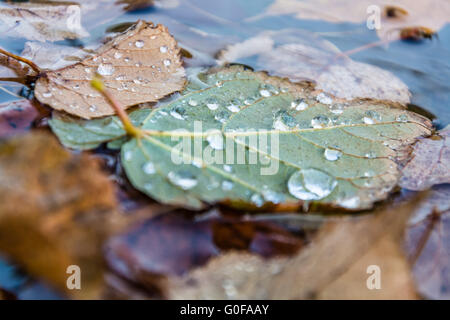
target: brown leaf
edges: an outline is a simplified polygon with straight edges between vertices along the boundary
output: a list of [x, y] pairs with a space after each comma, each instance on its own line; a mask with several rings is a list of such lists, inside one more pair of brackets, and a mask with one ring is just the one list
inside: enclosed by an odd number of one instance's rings
[[103, 76], [105, 85], [114, 96], [120, 105], [126, 108], [140, 103], [156, 101], [173, 92], [182, 89], [184, 85], [184, 70], [176, 42], [165, 27], [161, 25], [155, 26], [151, 23], [139, 21], [136, 25], [123, 34], [117, 37], [98, 50], [97, 54], [71, 66], [45, 73], [36, 83], [35, 94], [38, 100], [49, 105], [55, 109], [64, 111], [87, 119], [115, 114], [113, 110], [103, 97], [90, 86], [90, 81], [96, 72]]
[[[6, 254], [25, 268], [30, 274], [46, 280], [59, 289], [79, 298], [92, 298], [97, 296], [102, 284], [103, 267], [101, 249], [103, 239], [112, 231], [116, 205], [113, 186], [105, 175], [99, 170], [97, 162], [85, 155], [72, 155], [61, 147], [55, 138], [46, 133], [36, 131], [31, 134], [9, 140], [0, 145], [0, 170], [2, 177], [0, 181], [0, 251]], [[67, 275], [66, 270], [69, 265], [78, 265], [82, 272], [82, 290], [68, 291], [66, 285]]]
[[[205, 219], [194, 220], [190, 212], [175, 211], [146, 221], [122, 235], [112, 238], [108, 243], [106, 253], [108, 263], [111, 269], [121, 276], [149, 289], [157, 288], [164, 278], [183, 274], [194, 268], [205, 265], [208, 261], [224, 252], [231, 251], [251, 252], [266, 257], [291, 255], [304, 245], [304, 241], [301, 237], [293, 235], [272, 223], [254, 222], [247, 222], [237, 218], [225, 217], [213, 217]], [[209, 214], [213, 214], [217, 211], [213, 211]]]
[[256, 69], [268, 70], [270, 74], [288, 78], [292, 81], [301, 81], [307, 79], [316, 82], [317, 88], [341, 98], [347, 99], [362, 98], [370, 98], [395, 101], [406, 104], [410, 102], [410, 93], [407, 86], [389, 71], [368, 64], [355, 61], [347, 57], [340, 56], [341, 52], [330, 42], [297, 30], [284, 30], [280, 31], [267, 31], [245, 41], [229, 46], [219, 54], [219, 59], [223, 62], [239, 62], [248, 57], [256, 56]]
[[23, 99], [21, 100], [13, 101], [0, 104], [0, 137], [4, 137], [12, 135], [29, 130], [35, 120], [38, 118], [39, 114], [38, 110], [35, 108], [30, 100]]
[[[290, 258], [276, 258], [265, 260], [255, 255], [232, 252], [210, 260], [205, 267], [198, 268], [181, 277], [172, 277], [167, 279], [165, 288], [167, 297], [173, 299], [297, 299], [324, 298], [400, 298], [407, 299], [416, 298], [408, 268], [400, 248], [401, 235], [410, 212], [417, 203], [417, 199], [409, 203], [379, 211], [373, 215], [327, 223], [320, 231], [314, 241], [306, 248]], [[371, 263], [381, 267], [381, 280], [382, 290], [369, 290], [366, 286], [367, 274], [366, 269]]]
[[33, 2], [29, 3], [4, 3], [0, 4], [0, 31], [3, 36], [25, 38], [29, 40], [46, 41], [55, 41], [67, 39], [74, 39], [88, 36], [89, 35], [79, 22], [81, 18], [80, 6], [75, 3], [65, 2], [48, 2], [46, 3]]
[[399, 183], [401, 187], [411, 190], [425, 190], [436, 184], [450, 183], [450, 126], [448, 126], [436, 135], [419, 140], [414, 147], [414, 150], [411, 158], [402, 170], [402, 176]]
[[450, 185], [434, 186], [424, 201], [414, 211], [413, 215], [409, 223], [405, 245], [413, 267], [414, 276], [417, 284], [418, 290], [424, 297], [434, 299], [450, 299], [450, 254]]
[[[273, 15], [294, 14], [296, 18], [300, 19], [317, 20], [323, 20], [333, 22], [341, 22], [364, 23], [368, 18], [370, 14], [367, 10], [371, 6], [378, 6], [382, 15], [381, 19], [380, 28], [377, 32], [380, 38], [387, 39], [397, 36], [400, 29], [406, 27], [422, 26], [436, 30], [438, 30], [450, 21], [450, 2], [446, 0], [423, 0], [419, 1], [401, 0], [362, 0], [350, 2], [346, 0], [326, 0], [322, 1], [308, 0], [276, 0], [267, 10], [262, 16]], [[399, 7], [407, 11], [409, 13], [396, 18], [386, 16], [382, 11], [389, 5]]]

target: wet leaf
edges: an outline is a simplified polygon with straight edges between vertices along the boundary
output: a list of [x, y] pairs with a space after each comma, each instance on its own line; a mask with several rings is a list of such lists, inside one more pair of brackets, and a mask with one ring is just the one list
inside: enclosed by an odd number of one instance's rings
[[176, 42], [165, 27], [161, 25], [155, 26], [150, 23], [140, 21], [125, 33], [117, 37], [98, 50], [97, 54], [75, 64], [59, 70], [48, 72], [36, 81], [35, 95], [40, 102], [45, 103], [57, 110], [63, 110], [71, 114], [87, 119], [114, 114], [113, 110], [101, 95], [90, 86], [90, 82], [97, 71], [103, 77], [106, 87], [110, 90], [121, 105], [125, 108], [141, 103], [156, 101], [173, 92], [182, 89], [184, 85], [184, 71]]
[[[266, 12], [255, 19], [269, 15], [274, 15], [293, 14], [297, 19], [322, 20], [333, 22], [342, 22], [363, 23], [367, 21], [368, 17], [376, 13], [374, 6], [378, 8], [381, 15], [380, 28], [376, 31], [381, 39], [391, 39], [396, 36], [401, 28], [410, 27], [423, 26], [434, 30], [438, 30], [450, 21], [450, 3], [445, 0], [424, 0], [420, 1], [398, 0], [385, 1], [383, 0], [371, 0], [359, 1], [350, 3], [345, 0], [327, 0], [318, 2], [313, 0], [275, 0], [275, 2], [268, 8]], [[388, 5], [402, 8], [407, 11], [407, 15], [401, 15], [398, 17], [389, 17], [383, 12]]]
[[[401, 236], [411, 210], [418, 203], [417, 199], [409, 203], [394, 206], [390, 208], [378, 210], [373, 214], [350, 219], [343, 219], [325, 224], [310, 245], [291, 257], [266, 259], [251, 254], [232, 252], [210, 260], [206, 266], [197, 268], [180, 277], [169, 277], [164, 284], [163, 290], [168, 299], [362, 299], [414, 299], [416, 296], [408, 265], [401, 249]], [[377, 265], [381, 268], [382, 290], [368, 290], [366, 283], [369, 276], [366, 269], [370, 265]]]
[[402, 170], [402, 176], [400, 180], [400, 186], [407, 189], [414, 190], [425, 190], [436, 184], [450, 183], [450, 127], [448, 126], [437, 134], [428, 138], [419, 140], [415, 145], [411, 159]]
[[239, 62], [252, 65], [259, 69], [269, 71], [272, 75], [287, 77], [292, 81], [311, 80], [317, 83], [317, 88], [330, 93], [338, 97], [347, 99], [360, 98], [369, 98], [389, 100], [404, 103], [409, 103], [411, 94], [404, 83], [390, 72], [369, 64], [358, 62], [341, 55], [341, 51], [330, 42], [319, 38], [308, 32], [296, 30], [284, 30], [280, 31], [267, 31], [245, 41], [229, 46], [220, 53], [219, 59], [223, 62]]
[[[0, 170], [2, 178], [0, 182], [0, 251], [7, 254], [25, 268], [30, 274], [44, 279], [67, 294], [85, 298], [94, 298], [101, 288], [103, 268], [101, 248], [104, 239], [113, 229], [116, 202], [113, 187], [107, 177], [99, 170], [98, 163], [86, 155], [72, 155], [61, 147], [50, 134], [36, 131], [31, 134], [9, 140], [0, 144]], [[78, 265], [82, 270], [83, 290], [67, 290], [66, 281], [68, 276], [66, 270], [69, 265]]]
[[433, 187], [424, 201], [417, 206], [409, 223], [408, 228], [405, 245], [412, 265], [415, 279], [419, 293], [427, 298], [434, 299], [450, 299], [450, 272], [449, 268], [450, 260], [449, 256], [450, 248], [449, 236], [450, 232], [450, 185], [447, 184]]
[[[397, 183], [400, 172], [396, 162], [406, 160], [408, 148], [420, 135], [429, 135], [431, 131], [430, 121], [395, 104], [381, 101], [363, 100], [348, 101], [337, 99], [310, 87], [307, 83], [293, 84], [288, 81], [235, 67], [212, 71], [192, 79], [184, 95], [155, 110], [142, 121], [143, 136], [132, 139], [123, 145], [121, 151], [122, 163], [128, 177], [136, 188], [161, 202], [192, 208], [201, 208], [206, 203], [224, 202], [236, 206], [242, 205], [260, 207], [269, 203], [289, 208], [312, 202], [354, 210], [370, 208], [375, 201], [384, 200]], [[66, 145], [78, 148], [92, 148], [105, 141], [122, 137], [124, 132], [116, 126], [109, 132], [103, 135], [104, 125], [100, 122], [85, 121], [79, 124], [61, 118], [51, 122], [52, 129]], [[193, 153], [191, 145], [199, 148]]]
[[164, 215], [147, 220], [123, 234], [112, 238], [106, 246], [106, 258], [109, 266], [117, 274], [135, 283], [148, 287], [159, 286], [165, 277], [182, 275], [195, 268], [205, 265], [210, 259], [230, 251], [249, 252], [268, 258], [292, 255], [298, 251], [304, 244], [304, 239], [300, 236], [291, 234], [272, 223], [264, 222], [247, 222], [240, 218], [224, 217], [219, 215], [215, 209], [207, 213], [205, 219], [196, 219], [188, 212], [173, 211]]
[[5, 3], [0, 4], [0, 31], [3, 36], [12, 37], [25, 38], [29, 40], [46, 41], [55, 41], [67, 39], [75, 39], [85, 37], [89, 35], [80, 22], [80, 7], [77, 3], [63, 2], [51, 2], [41, 3], [37, 2], [25, 3]]
[[0, 137], [5, 137], [27, 131], [30, 129], [34, 121], [38, 118], [39, 114], [37, 110], [33, 105], [31, 101], [23, 99], [24, 100], [19, 100], [0, 104]]

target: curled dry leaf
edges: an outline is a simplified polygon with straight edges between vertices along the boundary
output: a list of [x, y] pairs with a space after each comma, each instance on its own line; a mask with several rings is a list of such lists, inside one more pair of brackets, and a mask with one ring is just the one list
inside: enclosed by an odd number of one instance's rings
[[[94, 298], [99, 292], [103, 279], [103, 267], [101, 249], [103, 240], [113, 228], [116, 204], [113, 186], [105, 175], [99, 170], [97, 162], [85, 155], [72, 155], [61, 147], [50, 134], [37, 131], [31, 134], [9, 140], [0, 144], [0, 170], [2, 178], [0, 182], [0, 251], [8, 255], [32, 275], [45, 279], [59, 289], [79, 298]], [[68, 291], [66, 285], [67, 275], [66, 270], [69, 265], [77, 265], [82, 269], [83, 290]]]
[[61, 117], [52, 119], [50, 125], [63, 143], [71, 148], [84, 149], [95, 147], [103, 142], [118, 141], [122, 142], [121, 157], [123, 166], [129, 179], [136, 188], [160, 202], [196, 209], [204, 207], [206, 203], [225, 203], [235, 206], [260, 207], [273, 204], [280, 209], [289, 210], [313, 203], [355, 210], [371, 208], [374, 202], [385, 199], [397, 183], [399, 175], [398, 163], [408, 156], [409, 146], [419, 137], [431, 134], [431, 122], [420, 115], [407, 111], [397, 104], [382, 101], [337, 99], [310, 87], [308, 83], [293, 84], [287, 80], [268, 76], [264, 73], [247, 71], [240, 67], [209, 70], [193, 78], [183, 95], [153, 111], [137, 110], [129, 115], [133, 122], [139, 123], [142, 134], [123, 144], [124, 130], [116, 117], [87, 121]]
[[425, 190], [436, 184], [450, 183], [450, 126], [448, 126], [444, 129], [437, 133], [438, 134], [425, 139], [420, 139], [415, 145], [412, 157], [402, 170], [402, 176], [400, 180], [400, 186], [410, 190]]
[[258, 69], [265, 70], [274, 75], [288, 78], [293, 81], [300, 81], [306, 79], [312, 80], [317, 84], [317, 88], [330, 93], [340, 98], [350, 99], [359, 98], [370, 98], [394, 101], [406, 104], [410, 102], [410, 93], [407, 86], [392, 73], [372, 65], [355, 61], [345, 56], [330, 42], [314, 36], [309, 33], [296, 30], [284, 30], [280, 31], [267, 31], [240, 43], [230, 45], [219, 54], [219, 60], [223, 62], [239, 62], [246, 63], [248, 59], [252, 59], [252, 63], [248, 63], [254, 66]]
[[36, 83], [35, 94], [38, 100], [57, 110], [63, 110], [71, 114], [87, 119], [114, 114], [114, 111], [102, 96], [90, 86], [90, 82], [97, 71], [102, 76], [106, 87], [114, 96], [120, 105], [126, 108], [140, 103], [156, 101], [173, 92], [182, 89], [185, 83], [184, 76], [184, 70], [176, 42], [165, 27], [161, 25], [155, 26], [151, 23], [140, 21], [128, 31], [112, 40], [98, 50], [97, 54], [73, 65], [58, 70], [47, 72], [40, 77]]
[[406, 241], [405, 245], [412, 265], [415, 279], [419, 293], [427, 298], [434, 299], [450, 299], [450, 254], [450, 185], [446, 184], [433, 187], [428, 193], [427, 197], [415, 209], [408, 226]]
[[[340, 299], [416, 299], [414, 286], [406, 260], [401, 249], [401, 237], [412, 208], [417, 204], [418, 199], [383, 210], [378, 210], [374, 214], [325, 224], [310, 245], [291, 257], [264, 259], [256, 255], [232, 252], [210, 260], [206, 266], [198, 268], [180, 277], [169, 277], [164, 284], [163, 291], [168, 299]], [[367, 271], [368, 265], [379, 265], [382, 269], [382, 290], [368, 290], [366, 285], [368, 276]]]
[[[308, 0], [275, 0], [262, 16], [251, 18], [255, 19], [270, 15], [292, 14], [299, 19], [323, 20], [333, 22], [342, 22], [365, 23], [370, 15], [381, 13], [380, 29], [376, 31], [381, 39], [390, 39], [394, 37], [398, 37], [400, 28], [409, 27], [423, 26], [437, 31], [450, 21], [450, 2], [446, 0], [423, 0], [419, 1], [401, 0], [362, 0], [351, 2], [344, 0], [326, 0], [322, 1]], [[407, 14], [402, 14], [397, 17], [390, 17], [386, 15], [384, 11], [387, 6], [392, 6], [399, 7], [407, 11]]]
[[0, 31], [3, 36], [25, 38], [29, 40], [46, 41], [55, 41], [67, 39], [75, 39], [85, 37], [89, 35], [86, 30], [82, 27], [80, 17], [81, 10], [79, 5], [75, 3], [63, 2], [55, 2], [7, 3], [0, 4]]

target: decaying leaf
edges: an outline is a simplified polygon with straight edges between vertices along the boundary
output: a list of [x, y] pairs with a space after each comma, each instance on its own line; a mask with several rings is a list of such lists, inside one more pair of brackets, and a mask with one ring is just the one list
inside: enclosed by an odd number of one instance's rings
[[429, 192], [427, 198], [415, 209], [408, 226], [406, 241], [405, 245], [412, 265], [415, 279], [419, 293], [427, 298], [434, 299], [450, 299], [450, 271], [449, 267], [450, 261], [450, 185], [447, 184], [433, 187]]
[[[337, 299], [341, 298], [350, 299], [416, 299], [413, 282], [401, 248], [401, 236], [412, 208], [417, 204], [417, 200], [384, 210], [379, 210], [372, 215], [328, 223], [321, 229], [311, 244], [292, 257], [264, 259], [256, 255], [233, 252], [211, 259], [207, 265], [196, 269], [180, 277], [169, 277], [163, 285], [166, 297], [170, 299], [305, 299], [320, 298]], [[368, 290], [367, 280], [370, 275], [366, 272], [369, 265], [378, 265], [381, 269], [381, 290]]]
[[[375, 201], [383, 200], [396, 185], [399, 175], [397, 161], [406, 160], [409, 146], [420, 136], [431, 134], [431, 123], [425, 117], [407, 111], [395, 104], [381, 101], [361, 100], [348, 101], [334, 98], [310, 87], [308, 83], [293, 84], [286, 80], [244, 70], [241, 66], [209, 71], [192, 79], [185, 94], [145, 116], [145, 109], [131, 113], [130, 118], [141, 123], [142, 136], [138, 136], [122, 145], [121, 153], [122, 163], [128, 177], [135, 187], [158, 201], [191, 208], [202, 208], [205, 203], [223, 202], [236, 206], [249, 204], [260, 207], [266, 204], [285, 205], [290, 208], [315, 203], [355, 210], [371, 208]], [[81, 149], [92, 148], [103, 142], [120, 139], [125, 133], [117, 119], [113, 117], [91, 121], [72, 121], [68, 118], [56, 118], [51, 121], [51, 127], [65, 145]]]
[[425, 190], [436, 184], [450, 183], [450, 125], [436, 134], [426, 139], [419, 140], [414, 147], [414, 151], [410, 160], [402, 170], [402, 176], [400, 180], [400, 186], [407, 189], [414, 190]]
[[[450, 21], [450, 3], [446, 0], [423, 0], [419, 1], [399, 0], [369, 0], [350, 2], [343, 0], [326, 0], [322, 1], [306, 0], [276, 0], [267, 10], [262, 16], [270, 15], [293, 14], [299, 19], [323, 20], [333, 22], [344, 22], [363, 23], [369, 18], [377, 18], [373, 15], [381, 14], [380, 28], [376, 31], [381, 39], [391, 39], [398, 36], [401, 28], [408, 27], [423, 26], [437, 31]], [[407, 14], [403, 14], [397, 17], [389, 17], [384, 11], [387, 6], [392, 6], [399, 7], [406, 10]]]
[[117, 37], [98, 50], [97, 54], [73, 65], [55, 71], [47, 72], [36, 81], [35, 94], [38, 100], [57, 110], [63, 110], [71, 114], [87, 119], [114, 114], [113, 110], [101, 95], [89, 85], [96, 72], [103, 76], [106, 87], [112, 92], [119, 103], [125, 108], [144, 102], [154, 102], [171, 93], [182, 89], [185, 83], [184, 76], [184, 71], [176, 42], [165, 27], [161, 25], [155, 26], [150, 23], [140, 21], [125, 33]]
[[[220, 53], [219, 60], [223, 62], [239, 62], [249, 64], [261, 70], [267, 70], [270, 74], [288, 78], [293, 81], [308, 79], [317, 83], [317, 88], [330, 93], [340, 98], [350, 99], [359, 98], [370, 98], [388, 100], [403, 103], [409, 103], [411, 95], [406, 85], [391, 72], [368, 64], [355, 61], [341, 54], [340, 50], [330, 42], [319, 38], [309, 33], [296, 30], [284, 30], [280, 31], [266, 31], [254, 37], [228, 47]], [[247, 63], [247, 59], [252, 59], [252, 63]]]
[[4, 137], [12, 135], [23, 132], [29, 130], [35, 119], [38, 117], [39, 113], [30, 100], [22, 99], [23, 100], [18, 100], [1, 104], [0, 105], [0, 137]]
[[[103, 240], [112, 229], [115, 213], [115, 199], [113, 186], [105, 175], [99, 170], [97, 162], [85, 155], [72, 155], [61, 147], [50, 134], [36, 131], [31, 134], [9, 140], [0, 144], [0, 170], [1, 174], [0, 185], [0, 251], [7, 254], [21, 265], [31, 274], [44, 279], [67, 294], [85, 298], [96, 297], [103, 281], [103, 268], [101, 248]], [[72, 265], [77, 265], [82, 269], [83, 290], [68, 290], [66, 284], [68, 275], [65, 270]]]
[[85, 29], [81, 25], [80, 7], [77, 3], [63, 2], [55, 2], [5, 3], [0, 4], [0, 31], [3, 36], [25, 38], [29, 40], [46, 41], [55, 41], [67, 39], [75, 39], [85, 37], [89, 35]]

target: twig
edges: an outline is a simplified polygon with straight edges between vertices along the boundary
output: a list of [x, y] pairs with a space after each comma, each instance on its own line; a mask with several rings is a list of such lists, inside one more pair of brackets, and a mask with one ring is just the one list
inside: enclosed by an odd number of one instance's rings
[[0, 53], [7, 56], [12, 58], [16, 60], [24, 63], [31, 67], [37, 74], [39, 74], [41, 73], [41, 69], [33, 62], [32, 61], [14, 54], [7, 51], [1, 48], [0, 49]]

